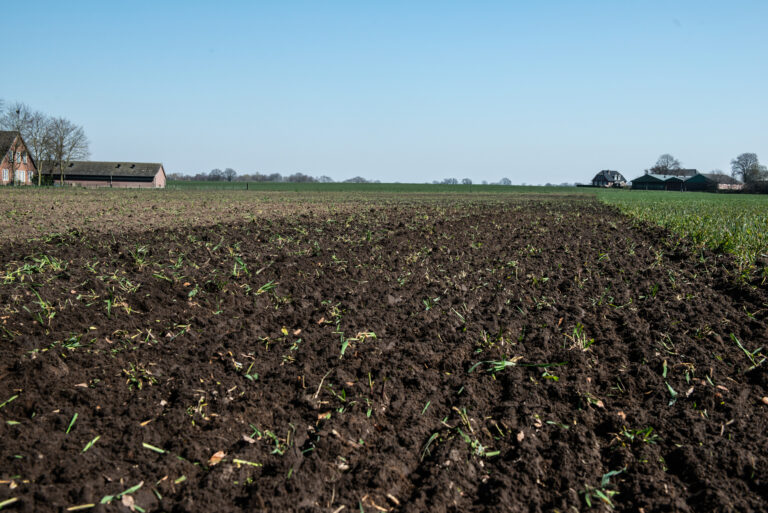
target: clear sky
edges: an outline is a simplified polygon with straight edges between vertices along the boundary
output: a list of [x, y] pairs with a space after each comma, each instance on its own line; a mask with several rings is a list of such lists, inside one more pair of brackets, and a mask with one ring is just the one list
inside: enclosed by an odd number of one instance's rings
[[730, 170], [729, 161], [741, 152], [753, 152], [768, 162], [768, 1], [448, 1], [168, 1], [43, 1], [4, 2], [1, 45], [4, 64], [0, 95], [6, 102], [21, 101], [48, 114], [63, 116], [84, 127], [90, 139], [92, 160], [162, 161], [168, 172], [193, 173], [228, 167], [244, 172], [325, 175], [341, 180], [358, 175], [383, 181], [424, 182], [450, 177], [494, 181], [507, 176], [513, 183], [586, 182], [600, 169], [618, 169], [630, 180], [652, 165], [661, 153], [672, 153], [686, 167]]

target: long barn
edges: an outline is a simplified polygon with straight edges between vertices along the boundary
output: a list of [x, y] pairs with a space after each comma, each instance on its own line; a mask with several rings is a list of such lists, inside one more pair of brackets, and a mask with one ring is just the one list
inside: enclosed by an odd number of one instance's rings
[[739, 190], [744, 186], [739, 181], [725, 175], [711, 174], [702, 174], [697, 172], [691, 176], [647, 174], [632, 180], [632, 189], [639, 190], [699, 191], [735, 190]]
[[[166, 175], [162, 163], [105, 162], [89, 161], [75, 161], [64, 166], [64, 184], [88, 187], [152, 188], [164, 188], [166, 184]], [[58, 164], [43, 172], [43, 177], [55, 184], [60, 184], [61, 175]]]

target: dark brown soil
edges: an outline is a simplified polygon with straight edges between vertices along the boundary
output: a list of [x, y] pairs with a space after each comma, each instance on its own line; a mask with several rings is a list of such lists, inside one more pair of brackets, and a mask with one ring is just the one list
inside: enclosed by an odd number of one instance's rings
[[406, 202], [381, 206], [366, 203], [340, 213], [304, 206], [294, 215], [153, 231], [75, 230], [31, 242], [10, 242], [1, 247], [0, 378], [0, 500], [11, 511], [46, 512], [93, 504], [87, 511], [506, 511], [583, 511], [588, 509], [626, 511], [764, 511], [768, 500], [768, 412], [765, 364], [754, 369], [745, 352], [767, 345], [765, 287], [733, 284], [729, 258], [698, 250], [657, 229], [638, 225], [590, 199]]

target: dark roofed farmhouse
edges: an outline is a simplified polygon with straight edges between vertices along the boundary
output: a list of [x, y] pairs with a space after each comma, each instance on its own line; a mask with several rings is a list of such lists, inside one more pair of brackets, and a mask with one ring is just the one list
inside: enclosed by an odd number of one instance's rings
[[597, 187], [621, 187], [626, 184], [626, 180], [622, 174], [617, 171], [611, 170], [602, 170], [592, 179], [592, 186]]
[[[76, 161], [64, 166], [64, 183], [70, 185], [77, 185], [87, 187], [164, 188], [166, 184], [166, 175], [162, 164], [157, 163]], [[44, 171], [42, 176], [49, 177], [56, 184], [60, 178], [60, 172], [57, 164]]]

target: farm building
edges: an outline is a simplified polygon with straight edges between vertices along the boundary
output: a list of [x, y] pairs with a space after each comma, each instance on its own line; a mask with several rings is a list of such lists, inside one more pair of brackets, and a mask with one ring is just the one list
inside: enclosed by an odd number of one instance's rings
[[622, 174], [617, 171], [611, 170], [602, 170], [592, 179], [592, 186], [597, 187], [622, 187], [626, 185], [626, 180]]
[[717, 174], [711, 173], [709, 174], [704, 174], [704, 175], [715, 182], [717, 190], [741, 190], [744, 188], [744, 184], [737, 179], [725, 174]]
[[[166, 184], [166, 175], [162, 164], [156, 163], [108, 162], [82, 161], [70, 162], [64, 169], [64, 184], [87, 187], [153, 188], [164, 188]], [[60, 171], [57, 164], [43, 172], [43, 177], [55, 184], [59, 184], [60, 176]]]
[[713, 191], [717, 189], [717, 182], [716, 182], [704, 174], [697, 174], [686, 179], [684, 183], [684, 190], [691, 191]]
[[717, 175], [696, 173], [691, 176], [647, 174], [633, 180], [631, 189], [648, 190], [698, 191], [711, 191], [732, 189], [737, 190], [744, 186], [739, 181], [725, 175]]
[[0, 160], [0, 184], [5, 185], [32, 185], [32, 176], [36, 169], [34, 161], [28, 151], [22, 137], [18, 131], [0, 131], [0, 154], [2, 157]]
[[646, 174], [638, 178], [632, 180], [632, 189], [649, 190], [675, 190], [680, 191], [684, 190], [683, 185], [684, 177], [673, 175]]

